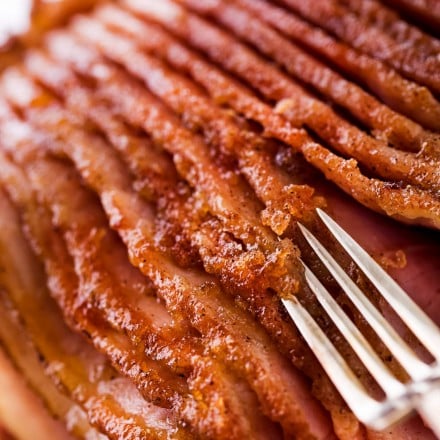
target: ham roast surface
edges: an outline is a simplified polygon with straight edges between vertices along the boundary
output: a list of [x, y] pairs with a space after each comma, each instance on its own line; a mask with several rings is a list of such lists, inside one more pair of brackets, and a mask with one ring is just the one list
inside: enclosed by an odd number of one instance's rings
[[[296, 223], [302, 222], [316, 234], [365, 293], [423, 360], [431, 362], [429, 354], [325, 229], [314, 209], [323, 208], [373, 256], [440, 327], [440, 42], [436, 33], [440, 20], [435, 2], [408, 0], [208, 0], [84, 0], [75, 4], [69, 0], [36, 12], [33, 27], [8, 54], [0, 55], [0, 220], [0, 344], [0, 381], [7, 381], [13, 405], [0, 398], [0, 434], [24, 439], [31, 431], [41, 439], [52, 429], [58, 438], [111, 439], [164, 439], [435, 440], [434, 435], [415, 414], [381, 433], [363, 427], [343, 401], [281, 305], [281, 298], [297, 295], [347, 360], [370, 394], [380, 399], [380, 389], [318, 304], [304, 280], [300, 258], [309, 264], [398, 378], [406, 381], [406, 374], [304, 242]], [[17, 422], [17, 414], [33, 414], [26, 429]]]

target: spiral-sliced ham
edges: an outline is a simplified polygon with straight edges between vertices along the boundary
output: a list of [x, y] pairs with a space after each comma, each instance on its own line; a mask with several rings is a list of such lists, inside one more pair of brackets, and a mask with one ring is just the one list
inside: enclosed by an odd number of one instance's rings
[[[440, 210], [437, 55], [440, 42], [433, 37], [435, 14], [426, 19], [427, 1], [392, 0], [386, 6], [377, 0], [283, 1], [254, 0], [123, 0], [102, 2], [94, 11], [76, 17], [58, 30], [48, 33], [34, 49], [22, 49], [21, 61], [0, 74], [0, 247], [0, 310], [6, 318], [0, 325], [0, 341], [30, 384], [71, 433], [85, 439], [103, 435], [113, 439], [324, 439], [361, 440], [434, 439], [417, 415], [378, 434], [361, 425], [343, 401], [281, 305], [282, 296], [297, 295], [373, 396], [380, 396], [377, 384], [329, 319], [304, 281], [301, 260], [314, 270], [398, 378], [406, 378], [405, 372], [318, 260], [299, 233], [298, 221], [312, 230], [420, 357], [429, 362], [429, 355], [325, 229], [315, 212], [317, 206], [325, 209], [363, 245], [433, 319], [440, 325], [438, 283]], [[424, 231], [395, 221], [433, 227]]]
[[[117, 438], [123, 433], [129, 438], [135, 438], [140, 429], [150, 433], [155, 438], [160, 439], [167, 430], [164, 425], [148, 428], [149, 420], [142, 421], [142, 414], [150, 414], [151, 420], [163, 418], [163, 414], [153, 406], [145, 405], [129, 381], [124, 381], [125, 394], [133, 400], [130, 406], [127, 399], [119, 398], [119, 393], [111, 393], [105, 389], [113, 379], [118, 381], [104, 357], [95, 352], [78, 336], [68, 330], [45, 287], [44, 276], [41, 272], [41, 268], [23, 236], [18, 214], [7, 199], [2, 206], [2, 234], [7, 234], [7, 241], [14, 239], [14, 247], [10, 247], [10, 252], [2, 251], [2, 255], [6, 260], [2, 261], [2, 283], [11, 301], [17, 309], [33, 341], [45, 362], [47, 371], [73, 399], [79, 403], [88, 414], [93, 425], [97, 426], [111, 438]], [[46, 310], [45, 316], [35, 311]], [[52, 335], [57, 335], [57, 343], [53, 339]], [[137, 401], [138, 405], [132, 404]]]
[[260, 19], [265, 21], [300, 45], [304, 45], [317, 53], [341, 69], [352, 78], [357, 79], [362, 85], [367, 87], [376, 95], [394, 110], [404, 114], [425, 126], [434, 130], [439, 130], [438, 116], [440, 111], [440, 104], [428, 89], [416, 83], [407, 80], [385, 64], [354, 49], [333, 37], [321, 29], [310, 24], [302, 18], [264, 0], [239, 0], [239, 4], [256, 14]]
[[[261, 123], [269, 134], [288, 143], [301, 151], [309, 161], [324, 172], [326, 176], [358, 200], [375, 210], [387, 213], [398, 218], [434, 225], [438, 223], [438, 211], [436, 197], [409, 186], [399, 189], [377, 179], [369, 179], [361, 173], [354, 161], [348, 161], [336, 156], [328, 150], [317, 145], [301, 131], [297, 131], [282, 118], [277, 117], [268, 106], [257, 100], [246, 90], [192, 53], [174, 41], [160, 35], [145, 45], [154, 46], [154, 50], [163, 54], [174, 67], [187, 71], [206, 87], [218, 102], [228, 102], [236, 110]], [[207, 45], [209, 28], [213, 31], [218, 39], [220, 35], [227, 39], [225, 35], [205, 26], [203, 30], [203, 41], [197, 36], [202, 34], [187, 32], [189, 28], [179, 25], [179, 21], [169, 21], [166, 15], [162, 16], [153, 5], [145, 2], [141, 4], [131, 1], [130, 5], [137, 10], [158, 20], [191, 41], [195, 45], [200, 45], [215, 56], [222, 56], [219, 48], [214, 40]], [[279, 111], [284, 113], [287, 109], [296, 107], [297, 101], [287, 101], [280, 104]], [[49, 43], [60, 57], [69, 58], [55, 40]], [[261, 75], [249, 73], [251, 81], [261, 79]], [[242, 65], [241, 72], [246, 75], [253, 70], [249, 65], [245, 70]], [[390, 211], [390, 206], [399, 207], [400, 215]], [[248, 63], [254, 65], [262, 62], [253, 57]], [[173, 13], [184, 13], [180, 8], [175, 9]], [[434, 158], [430, 166], [435, 174]], [[311, 108], [307, 114], [316, 116]], [[323, 117], [321, 127], [325, 127], [325, 119]], [[388, 196], [392, 199], [392, 203], [387, 203]], [[277, 81], [277, 90], [282, 86]], [[71, 53], [75, 50], [75, 46], [71, 46]], [[241, 66], [237, 59], [236, 66]], [[78, 63], [80, 69], [85, 67]], [[194, 19], [200, 25], [200, 20]], [[69, 44], [65, 39], [63, 44]], [[296, 115], [294, 119], [298, 124]], [[274, 89], [268, 89], [270, 93]], [[173, 18], [172, 14], [168, 17]]]
[[385, 62], [406, 76], [431, 88], [434, 92], [438, 93], [440, 89], [440, 77], [439, 70], [440, 62], [435, 54], [438, 49], [438, 41], [428, 36], [426, 44], [417, 40], [409, 48], [405, 41], [400, 41], [379, 27], [372, 25], [363, 17], [357, 15], [344, 6], [335, 1], [326, 2], [322, 0], [311, 3], [298, 0], [283, 0], [284, 3], [308, 19], [333, 33], [345, 42], [362, 51]]
[[64, 142], [50, 145], [57, 153], [69, 156], [89, 185], [98, 192], [112, 227], [117, 230], [128, 248], [131, 262], [152, 280], [171, 314], [178, 316], [187, 316], [192, 324], [207, 340], [208, 347], [249, 382], [251, 387], [257, 395], [265, 413], [275, 421], [280, 423], [287, 434], [297, 433], [300, 437], [312, 435], [322, 439], [329, 435], [329, 427], [326, 415], [309, 392], [302, 376], [298, 374], [269, 342], [267, 335], [247, 314], [238, 308], [225, 296], [213, 278], [197, 270], [184, 271], [175, 264], [171, 255], [158, 249], [154, 244], [154, 233], [153, 210], [132, 191], [122, 185], [124, 175], [112, 168], [106, 156], [100, 155], [98, 140], [70, 125], [58, 107], [48, 100], [45, 112], [36, 112], [27, 105], [40, 96], [37, 87], [26, 81], [18, 71], [10, 72], [8, 81], [19, 81], [26, 93], [8, 94], [13, 103], [23, 109], [38, 128], [50, 134], [62, 129]]

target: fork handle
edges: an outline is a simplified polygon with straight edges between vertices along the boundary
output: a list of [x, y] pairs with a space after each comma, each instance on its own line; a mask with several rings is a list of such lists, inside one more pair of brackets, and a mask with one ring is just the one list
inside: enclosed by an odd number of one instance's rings
[[430, 427], [437, 437], [440, 439], [440, 388], [437, 387], [426, 394], [423, 397], [419, 402], [417, 406], [417, 410], [426, 424], [426, 425]]

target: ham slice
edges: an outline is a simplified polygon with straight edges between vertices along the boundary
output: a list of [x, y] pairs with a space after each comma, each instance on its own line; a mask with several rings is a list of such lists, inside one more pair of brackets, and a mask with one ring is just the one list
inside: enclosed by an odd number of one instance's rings
[[[399, 379], [406, 374], [318, 260], [299, 233], [298, 221], [313, 230], [375, 305], [422, 358], [429, 362], [429, 355], [321, 224], [314, 208], [324, 208], [368, 250], [436, 322], [440, 323], [439, 279], [440, 229], [438, 103], [435, 69], [439, 42], [398, 15], [411, 0], [392, 0], [400, 6], [392, 9], [375, 0], [338, 0], [310, 2], [254, 0], [119, 0], [77, 17], [61, 29], [47, 34], [38, 49], [27, 50], [20, 62], [0, 75], [0, 210], [1, 281], [0, 304], [10, 322], [0, 324], [0, 340], [30, 383], [48, 383], [34, 387], [53, 412], [65, 421], [70, 432], [89, 437], [98, 430], [111, 439], [297, 439], [301, 440], [434, 439], [419, 417], [412, 417], [379, 434], [366, 428], [350, 412], [282, 306], [281, 297], [297, 295], [338, 348], [372, 396], [379, 396], [378, 386], [320, 306], [304, 280], [301, 259], [311, 266]], [[25, 360], [19, 354], [18, 346], [32, 347]], [[27, 359], [35, 365], [35, 375], [23, 367]], [[403, 223], [432, 227], [425, 231]], [[62, 385], [63, 398], [52, 384]]]

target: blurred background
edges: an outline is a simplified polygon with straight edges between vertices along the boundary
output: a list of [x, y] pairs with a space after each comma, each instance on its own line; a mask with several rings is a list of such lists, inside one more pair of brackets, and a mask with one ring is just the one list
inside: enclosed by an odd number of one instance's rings
[[28, 28], [29, 24], [30, 12], [32, 4], [32, 0], [0, 0], [0, 45], [5, 44], [11, 35], [23, 33]]

